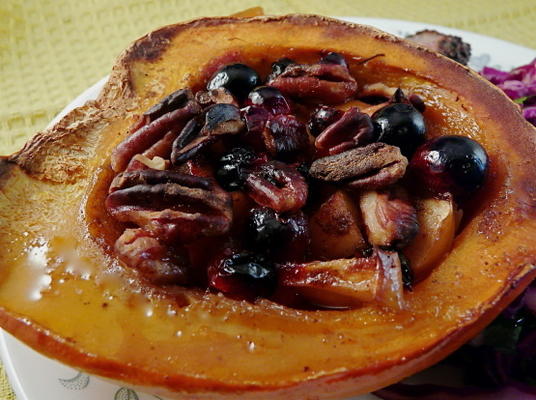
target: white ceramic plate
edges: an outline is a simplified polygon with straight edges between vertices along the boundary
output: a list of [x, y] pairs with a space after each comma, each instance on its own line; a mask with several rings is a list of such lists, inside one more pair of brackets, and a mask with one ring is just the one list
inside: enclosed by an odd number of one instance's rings
[[[45, 399], [64, 400], [139, 400], [158, 399], [158, 397], [135, 392], [130, 389], [110, 384], [98, 378], [81, 373], [56, 361], [48, 359], [31, 349], [3, 331], [0, 331], [0, 352], [9, 377], [19, 400], [41, 400]], [[486, 65], [509, 69], [529, 62], [536, 57], [536, 51], [504, 41], [473, 33], [427, 24], [385, 19], [343, 17], [349, 21], [371, 25], [391, 33], [403, 36], [424, 29], [435, 29], [442, 32], [459, 36], [472, 45], [473, 56], [470, 61], [470, 66], [478, 70]], [[107, 78], [103, 79], [88, 89], [67, 106], [51, 123], [55, 123], [72, 109], [82, 105], [88, 100], [96, 98]], [[377, 399], [374, 395], [366, 395], [347, 400], [367, 400]]]

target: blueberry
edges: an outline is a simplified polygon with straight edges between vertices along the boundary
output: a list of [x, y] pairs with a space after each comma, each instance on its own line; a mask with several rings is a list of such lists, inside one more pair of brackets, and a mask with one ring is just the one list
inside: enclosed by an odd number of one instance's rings
[[251, 211], [250, 219], [248, 228], [249, 232], [249, 238], [251, 241], [253, 247], [262, 250], [270, 251], [277, 247], [284, 238], [287, 233], [288, 228], [286, 224], [280, 219], [278, 214], [274, 210], [264, 207], [262, 208], [256, 208]]
[[220, 260], [217, 264], [210, 267], [208, 272], [210, 286], [225, 293], [242, 297], [249, 298], [268, 295], [272, 293], [276, 285], [276, 274], [274, 265], [263, 256], [255, 253], [247, 252], [242, 252], [233, 254]]
[[244, 252], [233, 255], [222, 262], [222, 272], [229, 275], [241, 275], [247, 279], [256, 280], [265, 280], [274, 278], [275, 274], [273, 266], [262, 256], [254, 253]]
[[422, 144], [425, 140], [426, 128], [423, 116], [418, 110], [410, 104], [402, 103], [393, 103], [377, 111], [371, 116], [380, 141], [391, 145], [398, 146], [406, 157], [410, 157], [418, 146]]
[[303, 155], [309, 144], [308, 137], [305, 126], [295, 117], [291, 115], [284, 115], [280, 114], [273, 117], [268, 120], [266, 126], [266, 131], [264, 135], [271, 135], [271, 143], [267, 147], [269, 154], [278, 159], [288, 161], [295, 159], [299, 154]]
[[327, 106], [323, 105], [316, 108], [312, 113], [308, 122], [307, 126], [309, 131], [311, 135], [316, 136], [320, 135], [327, 127], [335, 122], [340, 119], [343, 114], [343, 111]]
[[291, 65], [296, 64], [296, 62], [288, 58], [282, 58], [277, 61], [273, 63], [272, 63], [271, 67], [272, 69], [271, 73], [267, 79], [268, 81], [274, 79], [285, 71], [286, 68]]
[[480, 188], [484, 182], [488, 165], [488, 157], [486, 152], [480, 144], [470, 138], [452, 135], [439, 137], [430, 140], [418, 148], [411, 160], [410, 167], [413, 174], [432, 192], [436, 194], [451, 193], [458, 197], [465, 197]]
[[248, 238], [250, 246], [258, 252], [268, 254], [276, 260], [289, 261], [302, 261], [308, 245], [309, 237], [309, 232], [307, 220], [302, 212], [281, 215], [272, 209], [265, 207], [251, 209], [251, 212], [248, 225]]
[[311, 166], [306, 163], [300, 163], [296, 168], [299, 173], [303, 176], [308, 183], [312, 178], [309, 172], [310, 167]]
[[211, 90], [223, 87], [229, 91], [232, 95], [241, 100], [243, 100], [253, 88], [260, 85], [261, 81], [259, 76], [256, 71], [246, 65], [237, 63], [224, 66], [214, 74], [207, 84], [207, 90]]
[[284, 114], [290, 114], [290, 108], [286, 99], [280, 91], [280, 90], [274, 87], [266, 86], [262, 86], [256, 88], [250, 92], [246, 101], [246, 105], [258, 106], [264, 108], [273, 115]]
[[321, 64], [335, 64], [340, 65], [347, 68], [347, 63], [345, 59], [341, 54], [334, 52], [328, 52], [320, 61]]
[[251, 151], [245, 148], [238, 147], [235, 148], [229, 153], [223, 156], [219, 161], [216, 173], [216, 179], [222, 187], [228, 191], [234, 191], [242, 188], [248, 175], [248, 170], [256, 155]]

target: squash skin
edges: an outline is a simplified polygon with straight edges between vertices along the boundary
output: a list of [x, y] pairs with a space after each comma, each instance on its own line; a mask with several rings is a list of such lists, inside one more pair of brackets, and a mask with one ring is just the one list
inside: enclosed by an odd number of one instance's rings
[[[505, 95], [471, 71], [440, 56], [373, 29], [315, 16], [286, 16], [238, 20], [229, 18], [205, 19], [163, 28], [141, 39], [122, 55], [98, 100], [70, 113], [54, 127], [37, 135], [23, 150], [0, 163], [0, 214], [1, 244], [10, 251], [0, 256], [0, 326], [43, 353], [90, 372], [144, 387], [153, 393], [187, 399], [277, 399], [338, 398], [372, 390], [394, 382], [440, 360], [482, 329], [536, 276], [536, 248], [526, 239], [536, 237], [536, 170], [528, 162], [536, 149], [535, 132]], [[442, 134], [455, 127], [484, 144], [492, 162], [489, 181], [471, 209], [472, 217], [454, 243], [453, 252], [408, 296], [409, 310], [398, 315], [372, 306], [358, 310], [305, 312], [279, 309], [264, 299], [253, 306], [212, 295], [181, 293], [190, 297], [192, 313], [184, 312], [184, 319], [206, 330], [206, 343], [190, 337], [191, 352], [183, 355], [192, 358], [196, 351], [207, 350], [207, 360], [216, 362], [219, 355], [232, 364], [242, 357], [251, 373], [241, 369], [239, 377], [226, 376], [218, 366], [204, 373], [193, 361], [179, 369], [148, 361], [154, 353], [142, 347], [139, 360], [94, 351], [99, 348], [86, 337], [72, 338], [52, 316], [37, 315], [28, 302], [10, 300], [14, 256], [42, 237], [52, 234], [48, 225], [60, 224], [69, 210], [78, 216], [73, 227], [61, 227], [80, 242], [81, 253], [93, 255], [111, 269], [119, 267], [106, 248], [116, 233], [99, 210], [99, 191], [94, 189], [95, 176], [109, 174], [105, 166], [112, 147], [121, 140], [134, 117], [171, 91], [187, 84], [199, 89], [199, 83], [219, 66], [213, 57], [246, 59], [268, 45], [262, 41], [271, 43], [270, 61], [290, 47], [306, 50], [325, 49], [367, 57], [379, 53], [387, 54], [372, 63], [394, 73], [385, 78], [396, 81], [397, 73], [411, 76], [400, 80], [403, 87], [415, 85], [429, 103], [437, 93], [446, 101], [429, 108], [425, 116], [434, 134]], [[236, 40], [225, 41], [194, 53], [184, 50], [192, 37], [205, 44], [215, 31], [246, 42], [236, 49]], [[242, 328], [256, 346], [256, 353], [233, 344]], [[45, 224], [34, 226], [36, 207], [44, 202], [61, 210], [44, 212]], [[225, 329], [221, 316], [225, 314], [229, 331], [219, 331], [191, 316], [196, 313], [208, 313], [208, 320]], [[169, 299], [151, 289], [150, 298], [167, 306]], [[20, 224], [31, 227], [28, 237], [21, 237]], [[210, 350], [209, 341], [229, 346]], [[254, 366], [262, 366], [272, 372], [262, 375]], [[106, 338], [108, 332], [96, 330], [96, 337]], [[287, 360], [284, 356], [292, 351], [297, 360]], [[475, 268], [470, 259], [479, 259], [481, 268]], [[146, 346], [159, 343], [153, 334]], [[73, 279], [73, 285], [85, 284], [83, 279]], [[318, 351], [313, 355], [307, 354], [313, 345]], [[176, 346], [175, 339], [165, 342]]]

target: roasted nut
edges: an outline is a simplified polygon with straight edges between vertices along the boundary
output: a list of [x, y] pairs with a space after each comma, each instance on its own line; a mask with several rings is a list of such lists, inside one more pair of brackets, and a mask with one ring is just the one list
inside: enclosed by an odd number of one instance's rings
[[111, 164], [112, 168], [115, 172], [119, 172], [125, 169], [134, 155], [142, 153], [151, 147], [161, 139], [171, 130], [178, 133], [186, 123], [194, 116], [201, 112], [201, 108], [197, 102], [193, 101], [188, 101], [183, 107], [166, 113], [148, 124], [143, 126], [125, 139], [113, 151], [111, 157]]
[[354, 95], [357, 90], [357, 84], [354, 78], [350, 74], [347, 67], [343, 65], [330, 63], [320, 63], [311, 65], [289, 65], [282, 73], [272, 80], [268, 82], [268, 86], [273, 86], [277, 88], [285, 95], [307, 102], [321, 102], [325, 104], [339, 104], [344, 102]]
[[416, 208], [403, 196], [397, 195], [393, 191], [385, 192], [369, 191], [362, 194], [360, 198], [360, 206], [369, 242], [376, 246], [401, 248], [405, 246], [415, 237], [419, 230]]
[[105, 205], [111, 215], [120, 221], [134, 223], [161, 240], [167, 243], [179, 240], [187, 242], [203, 236], [213, 236], [225, 233], [229, 230], [232, 220], [232, 206], [229, 194], [220, 188], [213, 179], [199, 177], [166, 170], [162, 171], [148, 169], [124, 172], [118, 175], [113, 181]]
[[148, 149], [141, 154], [137, 154], [133, 156], [125, 170], [126, 171], [130, 171], [140, 169], [145, 169], [149, 168], [156, 169], [167, 169], [169, 162], [168, 160], [170, 156], [172, 143], [178, 135], [178, 133], [174, 128], [165, 134], [164, 137], [154, 144]]
[[195, 119], [188, 123], [174, 142], [172, 146], [171, 159], [172, 163], [176, 165], [184, 162], [196, 155], [204, 148], [213, 143], [219, 138], [225, 135], [233, 135], [242, 131], [246, 127], [240, 116], [240, 111], [235, 105], [222, 103], [212, 105], [205, 110], [205, 115], [204, 124], [201, 128], [199, 120]]
[[129, 266], [139, 271], [143, 277], [153, 284], [160, 285], [172, 284], [181, 285], [188, 284], [188, 265], [186, 260], [177, 253], [176, 249], [172, 251], [147, 232], [141, 229], [126, 229], [122, 235], [117, 239], [114, 247], [115, 251], [119, 258]]
[[215, 137], [203, 136], [200, 135], [200, 131], [202, 127], [202, 123], [199, 117], [197, 117], [190, 120], [184, 127], [172, 144], [170, 159], [173, 165], [177, 165], [184, 161], [190, 159], [205, 147], [211, 144], [215, 141]]
[[125, 171], [132, 171], [136, 170], [145, 169], [164, 170], [169, 167], [169, 162], [161, 157], [157, 156], [153, 157], [154, 158], [149, 158], [142, 154], [136, 154], [131, 160]]
[[315, 140], [315, 147], [320, 150], [327, 150], [330, 155], [338, 154], [352, 148], [362, 146], [371, 143], [376, 139], [372, 122], [370, 118], [367, 114], [359, 112], [357, 108], [353, 107], [346, 111], [341, 118], [326, 128]]
[[190, 101], [194, 99], [194, 97], [190, 89], [181, 89], [170, 94], [139, 117], [137, 121], [130, 127], [130, 134], [134, 133], [142, 127], [157, 119], [166, 113], [183, 107]]
[[112, 182], [110, 186], [109, 193], [112, 193], [118, 190], [123, 189], [137, 185], [152, 185], [164, 183], [175, 183], [191, 187], [196, 187], [208, 190], [212, 187], [210, 180], [206, 179], [202, 179], [196, 176], [170, 171], [145, 170], [141, 171], [126, 171], [117, 175]]
[[182, 108], [186, 106], [190, 101], [194, 100], [194, 97], [190, 89], [181, 89], [172, 93], [166, 97], [158, 103], [152, 107], [143, 114], [144, 117], [148, 117], [149, 123], [159, 118], [165, 114], [174, 110]]
[[308, 194], [308, 187], [302, 174], [292, 167], [279, 161], [272, 161], [262, 165], [256, 170], [249, 174], [246, 180], [246, 192], [257, 204], [271, 208], [278, 212], [287, 212], [296, 211], [305, 205]]
[[369, 189], [378, 188], [392, 184], [402, 177], [405, 173], [408, 161], [400, 152], [398, 147], [387, 145], [383, 143], [372, 143], [372, 144], [350, 150], [334, 155], [321, 158], [313, 162], [309, 170], [309, 172], [312, 177], [323, 181], [344, 184], [351, 188], [360, 189]]

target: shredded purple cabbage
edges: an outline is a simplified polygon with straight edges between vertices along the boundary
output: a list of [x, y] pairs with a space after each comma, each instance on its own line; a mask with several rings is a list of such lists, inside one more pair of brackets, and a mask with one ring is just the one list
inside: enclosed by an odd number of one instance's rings
[[503, 71], [490, 67], [484, 67], [480, 73], [491, 82], [499, 87], [513, 100], [520, 104], [522, 108], [524, 117], [531, 123], [536, 126], [536, 59], [530, 63], [516, 68], [509, 72]]
[[464, 387], [460, 388], [446, 387], [431, 384], [413, 385], [399, 383], [375, 392], [375, 395], [385, 400], [410, 400], [414, 399], [425, 400], [458, 400], [462, 399], [479, 400], [532, 400], [536, 399], [536, 389], [516, 384], [505, 386], [497, 390], [473, 387]]
[[525, 107], [523, 110], [523, 116], [530, 122], [534, 125], [536, 126], [536, 106], [531, 106], [533, 107]]
[[[529, 310], [536, 316], [536, 281], [534, 281], [529, 288], [525, 291], [524, 298], [525, 307]], [[536, 370], [535, 373], [536, 375]]]
[[526, 290], [526, 291], [507, 307], [500, 316], [481, 333], [476, 339], [465, 345], [442, 363], [455, 367], [462, 372], [464, 386], [457, 387], [434, 384], [411, 384], [399, 383], [377, 391], [375, 395], [384, 400], [408, 400], [412, 399], [429, 400], [461, 400], [465, 399], [480, 400], [536, 400], [536, 280]]

